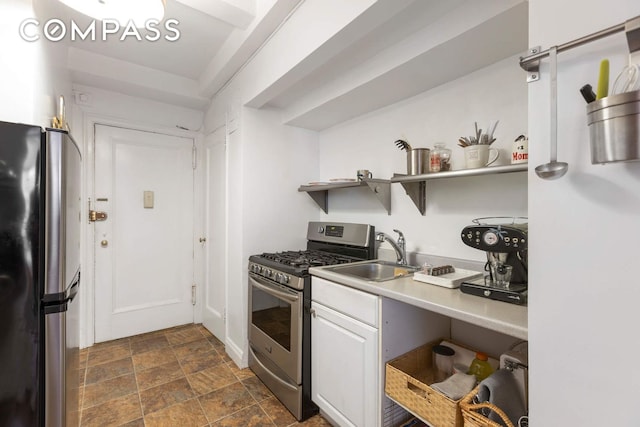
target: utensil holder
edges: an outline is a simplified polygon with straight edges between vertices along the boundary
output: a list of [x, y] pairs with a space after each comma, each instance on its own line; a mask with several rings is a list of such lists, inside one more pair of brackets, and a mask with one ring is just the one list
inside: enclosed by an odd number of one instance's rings
[[420, 175], [429, 173], [430, 155], [430, 148], [414, 148], [407, 151], [407, 171], [408, 175]]
[[634, 91], [606, 97], [587, 105], [587, 115], [590, 137], [591, 159], [592, 164], [604, 164], [608, 163], [636, 161], [640, 160], [640, 91]]

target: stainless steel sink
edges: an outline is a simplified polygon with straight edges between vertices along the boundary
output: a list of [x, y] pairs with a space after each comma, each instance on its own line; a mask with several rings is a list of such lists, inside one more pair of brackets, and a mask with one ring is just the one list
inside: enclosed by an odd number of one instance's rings
[[350, 264], [339, 265], [326, 268], [326, 270], [337, 273], [351, 276], [370, 281], [380, 282], [394, 279], [410, 275], [419, 270], [419, 267], [404, 265], [399, 265], [395, 263], [386, 261], [375, 260], [373, 261], [361, 262]]

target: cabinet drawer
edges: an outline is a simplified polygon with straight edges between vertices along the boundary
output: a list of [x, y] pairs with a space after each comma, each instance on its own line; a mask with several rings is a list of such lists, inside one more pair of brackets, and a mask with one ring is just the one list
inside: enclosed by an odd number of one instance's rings
[[374, 295], [320, 278], [316, 277], [312, 277], [312, 300], [315, 301], [374, 327], [378, 327], [379, 310], [378, 306], [379, 297]]

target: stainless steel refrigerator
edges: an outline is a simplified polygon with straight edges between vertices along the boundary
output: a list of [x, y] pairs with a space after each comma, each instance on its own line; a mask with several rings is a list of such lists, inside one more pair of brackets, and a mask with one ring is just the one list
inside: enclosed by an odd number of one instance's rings
[[0, 122], [0, 426], [47, 426], [77, 426], [79, 421], [79, 313], [81, 206], [81, 156], [77, 145], [66, 131], [43, 129], [37, 126]]

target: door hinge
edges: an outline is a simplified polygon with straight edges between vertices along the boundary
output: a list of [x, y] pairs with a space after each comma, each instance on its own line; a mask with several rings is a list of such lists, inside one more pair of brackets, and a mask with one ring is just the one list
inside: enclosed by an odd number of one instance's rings
[[195, 145], [192, 148], [192, 167], [195, 171], [196, 168], [197, 162], [197, 149]]
[[223, 322], [226, 323], [226, 306], [223, 310]]
[[192, 293], [191, 297], [192, 301], [191, 301], [194, 306], [196, 305], [196, 286], [194, 283], [192, 286]]

